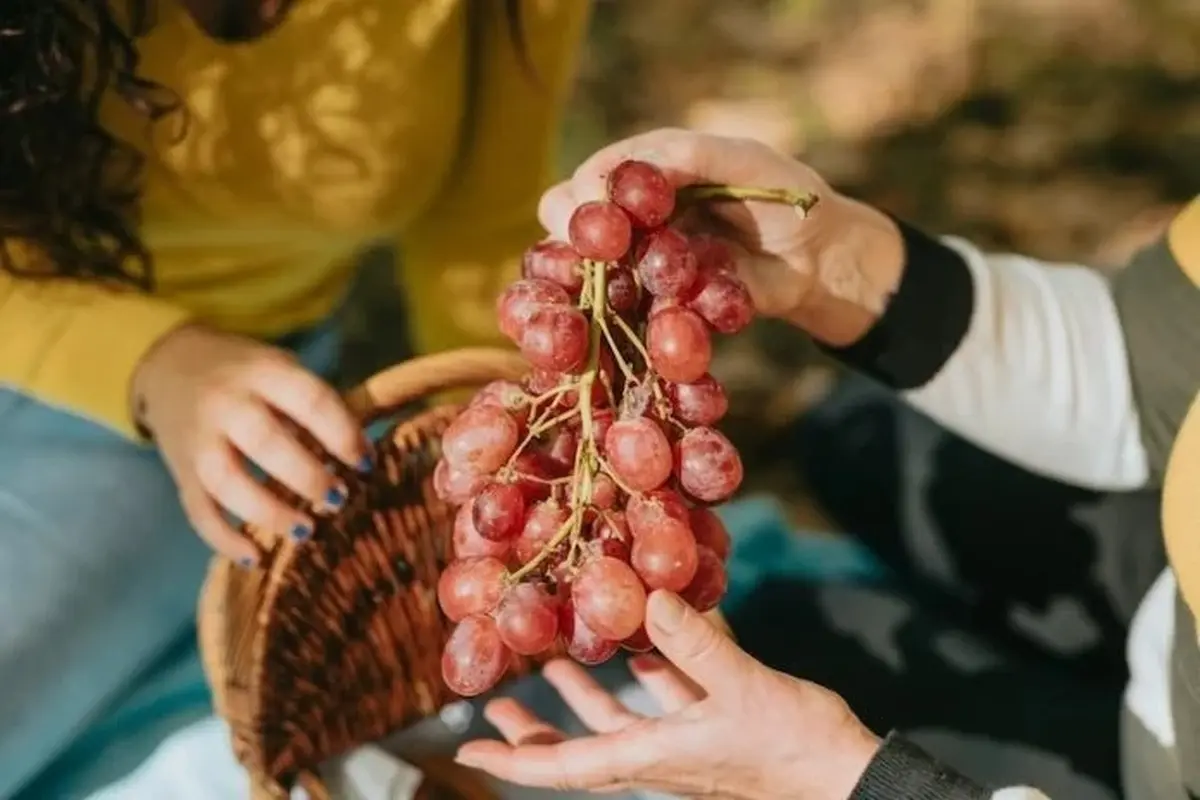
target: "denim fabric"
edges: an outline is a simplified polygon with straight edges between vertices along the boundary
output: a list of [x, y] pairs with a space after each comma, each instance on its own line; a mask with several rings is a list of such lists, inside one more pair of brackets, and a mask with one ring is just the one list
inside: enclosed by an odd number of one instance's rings
[[[197, 597], [210, 552], [191, 529], [178, 503], [176, 488], [156, 450], [134, 443], [91, 421], [45, 404], [9, 388], [0, 387], [0, 799], [13, 797], [92, 726], [101, 725], [134, 685], [154, 681], [147, 673], [174, 648], [188, 649]], [[339, 333], [331, 323], [285, 341], [312, 370], [328, 375], [338, 359]], [[192, 681], [192, 702], [205, 699]]]

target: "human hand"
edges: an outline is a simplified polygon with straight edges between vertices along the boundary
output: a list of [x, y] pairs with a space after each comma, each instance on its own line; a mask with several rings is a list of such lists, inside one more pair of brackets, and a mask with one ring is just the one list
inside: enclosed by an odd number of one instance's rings
[[587, 159], [570, 178], [545, 193], [538, 212], [543, 225], [554, 238], [566, 240], [569, 218], [578, 204], [603, 197], [608, 173], [620, 162], [631, 158], [648, 161], [662, 168], [677, 187], [701, 182], [814, 193], [819, 202], [806, 216], [790, 205], [765, 202], [719, 202], [706, 207], [709, 212], [704, 220], [688, 220], [692, 227], [711, 228], [715, 221], [740, 247], [738, 272], [749, 288], [759, 314], [787, 319], [830, 344], [845, 345], [859, 338], [880, 314], [898, 279], [903, 264], [903, 246], [897, 226], [883, 213], [836, 192], [813, 169], [759, 142], [674, 129], [661, 129], [629, 138], [606, 147]]
[[[248, 339], [187, 325], [168, 334], [143, 359], [134, 376], [132, 390], [143, 423], [152, 434], [180, 491], [182, 507], [198, 533], [215, 549], [247, 565], [257, 560], [258, 549], [227, 522], [221, 509], [264, 530], [303, 539], [313, 532], [313, 512], [337, 510], [346, 500], [347, 488], [300, 440], [280, 416], [291, 419], [331, 455], [359, 470], [370, 468], [369, 447], [359, 425], [334, 389], [300, 365], [287, 352]], [[258, 482], [248, 471], [244, 456], [311, 505], [309, 509], [296, 508]]]
[[670, 594], [659, 590], [651, 596], [647, 611], [647, 631], [660, 652], [676, 666], [647, 655], [630, 660], [635, 675], [666, 712], [662, 718], [644, 718], [630, 711], [600, 687], [582, 667], [566, 659], [548, 664], [543, 674], [594, 735], [570, 740], [509, 697], [492, 700], [484, 713], [508, 741], [471, 741], [458, 750], [458, 761], [515, 784], [564, 790], [614, 791], [637, 787], [686, 796], [713, 796], [746, 800], [841, 800], [848, 797], [880, 745], [878, 739], [862, 725], [839, 696], [819, 686], [787, 676], [757, 662], [700, 615]]

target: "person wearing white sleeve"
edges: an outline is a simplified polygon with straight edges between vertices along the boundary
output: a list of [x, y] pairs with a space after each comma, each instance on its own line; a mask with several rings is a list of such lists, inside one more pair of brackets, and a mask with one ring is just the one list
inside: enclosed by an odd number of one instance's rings
[[[937, 239], [833, 190], [813, 170], [760, 144], [677, 130], [661, 130], [634, 137], [599, 151], [542, 200], [541, 217], [551, 235], [565, 239], [567, 217], [579, 203], [600, 196], [607, 171], [628, 157], [655, 162], [677, 181], [776, 187], [817, 194], [821, 199], [806, 220], [789, 207], [750, 203], [717, 207], [748, 249], [738, 268], [762, 314], [788, 320], [812, 336], [830, 355], [900, 394], [934, 419], [979, 444], [1028, 467], [1088, 487], [1140, 487], [1200, 474], [1200, 410], [1187, 417], [1200, 385], [1200, 202], [1183, 212], [1163, 241], [1141, 253], [1113, 284], [1081, 268], [1046, 264], [1016, 256], [987, 256], [963, 241]], [[670, 664], [646, 663], [677, 710], [658, 720], [630, 719], [575, 671], [555, 683], [569, 704], [595, 721], [596, 736], [568, 740], [507, 699], [497, 702], [491, 717], [507, 741], [467, 743], [459, 752], [460, 761], [527, 785], [604, 789], [637, 785], [682, 794], [754, 798], [1043, 798], [1034, 788], [989, 787], [945, 765], [896, 730], [880, 739], [830, 690], [769, 670], [679, 608], [668, 595], [654, 594], [647, 629]], [[1154, 786], [1135, 787], [1138, 797], [1186, 798], [1200, 791], [1200, 699], [1200, 661], [1191, 609], [1200, 601], [1200, 557], [1181, 544], [1195, 528], [1186, 496], [1164, 505], [1165, 533], [1180, 585], [1172, 654], [1183, 689], [1172, 692], [1172, 743], [1151, 743], [1180, 767]], [[1167, 664], [1154, 663], [1152, 692], [1164, 696], [1169, 686]], [[1141, 748], [1125, 759], [1155, 757]]]

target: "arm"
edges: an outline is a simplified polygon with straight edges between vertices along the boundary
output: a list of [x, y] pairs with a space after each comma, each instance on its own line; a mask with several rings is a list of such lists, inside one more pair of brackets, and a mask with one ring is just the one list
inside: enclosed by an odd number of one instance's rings
[[519, 275], [522, 251], [545, 235], [536, 217], [538, 199], [557, 173], [555, 158], [565, 103], [569, 97], [590, 6], [581, 0], [553, 0], [549, 2], [522, 3], [522, 28], [527, 46], [528, 66], [524, 65], [509, 36], [498, 3], [481, 4], [485, 11], [479, 84], [476, 89], [470, 144], [448, 189], [412, 227], [412, 232], [404, 243], [403, 281], [408, 290], [417, 348], [424, 352], [500, 339], [494, 323], [494, 302], [504, 285]]
[[[1149, 475], [1147, 449], [1142, 445], [1135, 365], [1147, 355], [1145, 345], [1126, 342], [1129, 320], [1120, 281], [1141, 283], [1144, 256], [1121, 275], [1115, 293], [1105, 278], [1091, 269], [1070, 265], [1051, 265], [1016, 255], [987, 255], [957, 238], [937, 241], [901, 223], [902, 261], [881, 315], [858, 341], [848, 346], [828, 348], [835, 356], [899, 391], [913, 405], [963, 437], [1026, 468], [1081, 486], [1127, 490], [1144, 485]], [[863, 265], [863, 269], [886, 269], [886, 265]]]
[[65, 280], [32, 281], [0, 272], [0, 385], [12, 387], [43, 402], [76, 412], [133, 439], [137, 435], [129, 404], [129, 380], [142, 357], [167, 332], [182, 324], [189, 317], [186, 311], [147, 295]]

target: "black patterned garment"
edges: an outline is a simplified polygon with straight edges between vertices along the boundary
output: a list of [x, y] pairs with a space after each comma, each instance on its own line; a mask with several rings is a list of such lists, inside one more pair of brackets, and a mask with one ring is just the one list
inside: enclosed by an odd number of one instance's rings
[[[1175, 219], [1162, 239], [1141, 252], [1112, 281], [1088, 268], [1008, 255], [989, 255], [958, 239], [936, 240], [902, 224], [908, 255], [906, 270], [884, 316], [861, 342], [831, 354], [901, 397], [961, 441], [959, 469], [969, 470], [973, 451], [992, 453], [1037, 476], [1014, 494], [1010, 548], [974, 549], [968, 540], [948, 549], [944, 540], [922, 554], [920, 543], [903, 542], [903, 556], [945, 573], [943, 583], [971, 587], [971, 575], [992, 576], [1008, 571], [1014, 596], [990, 611], [1011, 629], [1026, 624], [1020, 639], [1101, 672], [1116, 653], [1104, 646], [1133, 618], [1128, 651], [1130, 681], [1123, 704], [1122, 776], [1128, 796], [1181, 800], [1200, 796], [1200, 656], [1194, 619], [1200, 602], [1200, 206], [1197, 199]], [[1046, 795], [1032, 788], [991, 788], [950, 768], [905, 736], [892, 732], [853, 797], [1037, 798]], [[1135, 508], [1142, 529], [1121, 547], [1110, 538], [1084, 535], [1040, 558], [1037, 481], [1057, 487], [1046, 508], [1063, 509], [1063, 490], [1075, 491], [1072, 515], [1052, 525], [1055, 531], [1098, 528], [1085, 516], [1108, 497]], [[959, 495], [926, 502], [941, 504], [941, 518], [961, 517], [960, 536], [969, 537], [971, 515], [980, 511]], [[1164, 541], [1171, 566], [1155, 579]], [[1055, 638], [1057, 628], [1082, 635], [1074, 643]], [[1117, 742], [1116, 711], [1103, 734]], [[1024, 624], [1014, 616], [1021, 608], [1034, 610]], [[884, 510], [878, 514], [900, 516], [903, 509]], [[1059, 566], [1039, 570], [1045, 560]]]

